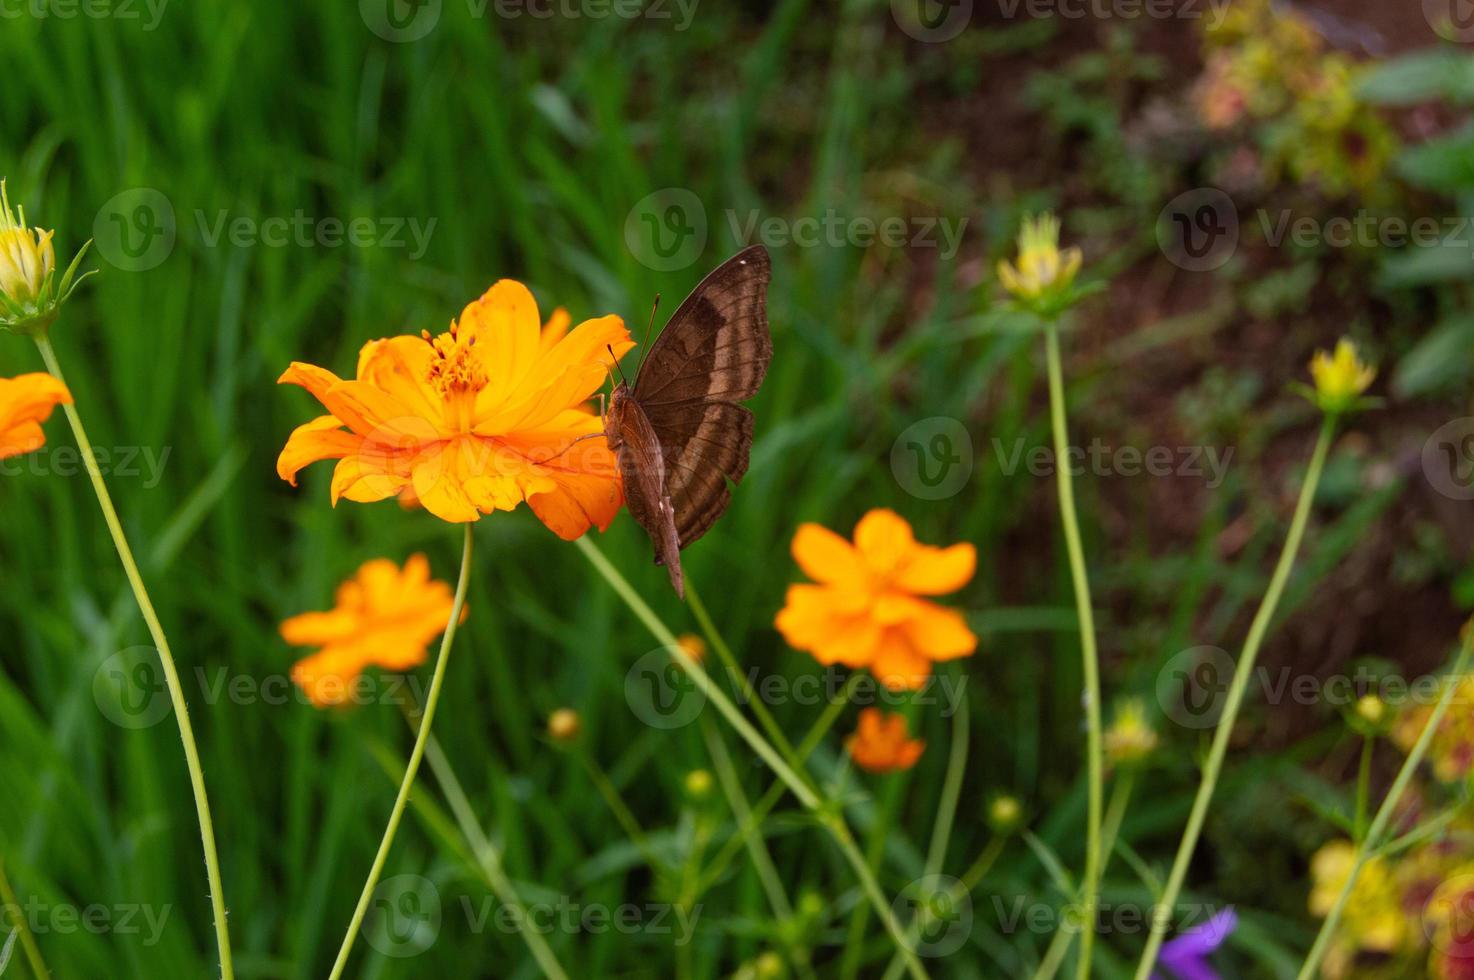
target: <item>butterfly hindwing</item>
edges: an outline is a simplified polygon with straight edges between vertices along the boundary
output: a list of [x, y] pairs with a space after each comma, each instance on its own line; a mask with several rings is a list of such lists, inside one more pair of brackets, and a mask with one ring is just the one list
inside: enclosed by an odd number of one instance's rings
[[752, 441], [752, 413], [737, 403], [756, 394], [767, 372], [773, 351], [767, 323], [766, 297], [772, 267], [765, 247], [752, 245], [710, 273], [677, 310], [650, 351], [635, 382], [633, 394], [659, 440], [664, 462], [665, 489], [674, 509], [680, 547], [684, 548], [705, 533], [725, 510], [730, 500], [729, 482], [737, 483], [747, 471]]

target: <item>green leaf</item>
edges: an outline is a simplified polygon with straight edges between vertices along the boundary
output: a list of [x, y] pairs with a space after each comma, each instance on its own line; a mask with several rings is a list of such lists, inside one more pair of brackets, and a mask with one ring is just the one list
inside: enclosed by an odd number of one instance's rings
[[1460, 51], [1440, 47], [1414, 52], [1379, 64], [1367, 71], [1358, 85], [1359, 94], [1369, 101], [1386, 105], [1402, 106], [1441, 100], [1460, 102], [1474, 101], [1474, 57]]
[[1400, 397], [1411, 398], [1439, 391], [1468, 378], [1474, 365], [1470, 355], [1474, 352], [1474, 315], [1465, 315], [1441, 322], [1424, 336], [1400, 362], [1392, 380], [1393, 391]]

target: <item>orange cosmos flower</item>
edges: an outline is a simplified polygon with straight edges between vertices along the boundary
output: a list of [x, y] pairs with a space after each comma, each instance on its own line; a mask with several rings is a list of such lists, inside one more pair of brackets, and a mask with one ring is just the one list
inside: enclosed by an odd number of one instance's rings
[[520, 283], [505, 279], [495, 284], [440, 336], [403, 336], [370, 342], [361, 351], [355, 380], [344, 380], [321, 368], [295, 361], [278, 381], [303, 386], [330, 412], [296, 429], [278, 459], [278, 474], [292, 484], [301, 468], [320, 459], [339, 459], [330, 490], [334, 506], [340, 498], [365, 502], [406, 495], [446, 522], [470, 522], [496, 510], [511, 510], [525, 500], [540, 519], [561, 538], [575, 540], [593, 524], [605, 530], [624, 501], [614, 459], [602, 437], [602, 422], [585, 405], [604, 380], [611, 362], [634, 346], [619, 316], [604, 316], [567, 331], [568, 315], [556, 313], [544, 330], [532, 294]]
[[31, 373], [8, 379], [0, 378], [0, 459], [32, 452], [45, 444], [45, 436], [40, 424], [48, 419], [57, 404], [71, 404], [72, 398], [64, 384], [46, 373]]
[[809, 651], [821, 663], [870, 668], [880, 681], [893, 689], [919, 689], [931, 672], [931, 663], [972, 655], [978, 642], [961, 614], [918, 597], [951, 593], [963, 587], [975, 573], [976, 549], [967, 543], [941, 548], [918, 544], [907, 521], [888, 509], [873, 509], [856, 526], [854, 544], [816, 524], [802, 524], [792, 543], [792, 554], [802, 570], [819, 584], [790, 585], [785, 606], [779, 613], [775, 624], [792, 647]]
[[865, 708], [860, 715], [858, 729], [846, 742], [847, 750], [857, 765], [869, 772], [880, 774], [909, 769], [915, 765], [925, 748], [925, 741], [917, 739], [910, 739], [907, 719], [901, 714], [888, 714], [876, 708]]
[[[290, 645], [322, 647], [319, 651], [295, 663], [290, 675], [317, 708], [347, 703], [353, 684], [368, 665], [400, 672], [425, 662], [429, 643], [445, 631], [453, 604], [453, 591], [447, 583], [431, 579], [428, 559], [417, 553], [401, 568], [389, 559], [375, 559], [364, 564], [353, 577], [339, 586], [334, 610], [306, 613], [287, 619], [280, 627], [281, 635]], [[468, 610], [463, 607], [462, 622]]]

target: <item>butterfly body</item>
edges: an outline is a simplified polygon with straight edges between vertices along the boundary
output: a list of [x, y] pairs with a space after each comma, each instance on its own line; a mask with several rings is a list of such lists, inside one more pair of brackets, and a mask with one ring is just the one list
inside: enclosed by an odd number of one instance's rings
[[633, 384], [622, 383], [615, 388], [605, 416], [605, 437], [618, 462], [629, 512], [651, 537], [657, 563], [666, 565], [675, 591], [685, 596], [679, 552], [708, 531], [730, 503], [730, 485], [740, 481], [748, 467], [753, 434], [753, 415], [739, 403], [757, 394], [773, 355], [765, 308], [771, 261], [762, 245], [744, 249], [708, 275], [677, 310], [649, 352]]

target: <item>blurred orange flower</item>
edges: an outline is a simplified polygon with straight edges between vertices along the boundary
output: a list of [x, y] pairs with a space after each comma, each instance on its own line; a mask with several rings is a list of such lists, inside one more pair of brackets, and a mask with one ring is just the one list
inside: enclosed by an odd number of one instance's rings
[[0, 378], [0, 459], [32, 452], [45, 444], [45, 436], [40, 424], [48, 419], [57, 404], [71, 404], [72, 398], [63, 383], [46, 373], [31, 373], [12, 378]]
[[624, 500], [614, 459], [602, 437], [579, 442], [581, 436], [602, 436], [602, 422], [585, 405], [605, 379], [611, 362], [634, 346], [620, 318], [612, 315], [584, 322], [569, 332], [567, 313], [557, 312], [544, 329], [532, 294], [520, 283], [505, 279], [496, 283], [441, 335], [403, 336], [370, 342], [361, 351], [355, 380], [344, 380], [321, 368], [295, 361], [278, 381], [305, 387], [330, 412], [300, 427], [291, 435], [278, 460], [278, 475], [295, 485], [296, 475], [306, 465], [324, 459], [339, 459], [330, 488], [334, 505], [341, 497], [365, 503], [405, 495], [445, 521], [463, 523], [526, 501], [542, 522], [564, 539], [576, 539], [592, 525], [606, 529]]
[[876, 708], [867, 708], [861, 711], [857, 730], [846, 742], [848, 752], [859, 767], [873, 773], [881, 774], [909, 769], [915, 765], [925, 748], [925, 741], [917, 739], [910, 739], [907, 719], [901, 714], [888, 714]]
[[815, 523], [800, 526], [792, 543], [792, 554], [802, 570], [819, 584], [790, 585], [785, 605], [775, 623], [790, 646], [810, 652], [823, 665], [839, 663], [856, 668], [868, 667], [882, 683], [893, 689], [916, 689], [930, 676], [933, 662], [970, 656], [978, 641], [960, 613], [918, 597], [953, 593], [971, 581], [976, 563], [975, 547], [965, 543], [942, 548], [918, 544], [907, 521], [888, 509], [875, 509], [866, 514], [856, 527], [854, 544]]
[[[447, 583], [431, 579], [427, 557], [416, 554], [401, 568], [389, 559], [371, 559], [337, 589], [335, 609], [302, 614], [284, 621], [279, 631], [289, 645], [322, 647], [319, 651], [295, 663], [290, 675], [317, 708], [339, 705], [350, 700], [352, 686], [368, 665], [401, 672], [425, 662], [429, 643], [445, 630], [454, 602], [453, 591]], [[469, 609], [463, 608], [462, 622]]]

